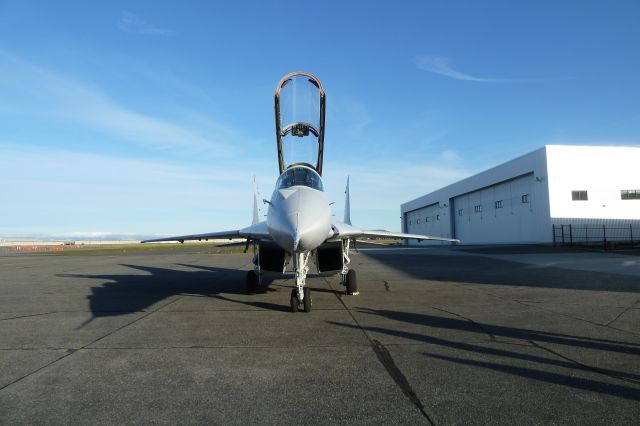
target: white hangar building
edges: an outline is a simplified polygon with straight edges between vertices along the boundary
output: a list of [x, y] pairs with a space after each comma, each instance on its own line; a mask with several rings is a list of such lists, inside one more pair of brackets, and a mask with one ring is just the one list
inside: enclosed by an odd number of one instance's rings
[[640, 147], [546, 145], [539, 149], [413, 200], [401, 205], [402, 231], [410, 233], [457, 238], [464, 244], [554, 243], [554, 239], [606, 238], [607, 230], [611, 239], [616, 232], [617, 237], [640, 241]]

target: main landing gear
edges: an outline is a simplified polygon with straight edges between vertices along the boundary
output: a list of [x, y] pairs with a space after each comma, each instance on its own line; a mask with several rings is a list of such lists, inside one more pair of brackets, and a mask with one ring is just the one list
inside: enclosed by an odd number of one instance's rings
[[260, 285], [260, 274], [253, 270], [247, 272], [246, 281], [246, 294], [253, 294], [257, 293]]
[[[292, 312], [297, 312], [301, 310], [305, 312], [311, 312], [312, 302], [311, 290], [305, 286], [307, 275], [309, 271], [309, 262], [312, 256], [312, 252], [293, 253], [290, 258], [293, 262], [293, 267], [295, 274], [295, 288], [291, 290], [290, 303], [290, 308]], [[342, 243], [343, 267], [340, 273], [342, 283], [346, 288], [346, 295], [359, 295], [356, 271], [347, 268], [350, 262], [349, 255], [350, 241], [346, 238]], [[254, 242], [254, 256], [253, 261], [254, 265], [254, 269], [247, 272], [246, 281], [246, 290], [248, 294], [253, 294], [259, 291], [262, 280], [262, 274], [260, 270], [259, 251], [257, 246]], [[284, 264], [288, 264], [287, 260]]]
[[354, 270], [348, 270], [347, 274], [342, 274], [342, 282], [346, 289], [346, 293], [349, 295], [357, 295], [359, 294], [356, 271]]
[[356, 271], [348, 269], [348, 265], [350, 262], [349, 254], [350, 244], [350, 239], [342, 240], [343, 266], [343, 269], [341, 273], [341, 277], [342, 283], [346, 288], [346, 295], [358, 295], [359, 293]]
[[257, 293], [262, 283], [262, 274], [260, 270], [259, 251], [256, 243], [253, 241], [253, 252], [254, 254], [253, 259], [254, 269], [247, 272], [246, 281], [246, 294], [253, 294]]

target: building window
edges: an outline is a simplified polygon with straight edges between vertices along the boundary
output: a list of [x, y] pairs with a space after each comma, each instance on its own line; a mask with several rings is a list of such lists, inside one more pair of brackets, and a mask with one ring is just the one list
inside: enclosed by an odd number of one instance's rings
[[431, 217], [430, 219], [430, 217], [426, 217], [425, 220], [426, 222], [430, 222]]
[[458, 215], [461, 216], [463, 216], [463, 211], [464, 211], [463, 209], [459, 209], [458, 211]]
[[411, 219], [410, 221], [409, 219], [409, 225], [413, 224], [412, 223]]
[[474, 206], [474, 211], [477, 213], [482, 212], [482, 205], [478, 205]]
[[635, 189], [637, 190], [621, 190], [621, 199], [624, 200], [629, 200], [640, 199], [640, 189]]
[[524, 204], [529, 203], [529, 200], [528, 195], [530, 194], [525, 194], [521, 196], [521, 202]]
[[421, 222], [421, 220], [419, 219], [417, 219], [417, 224], [420, 224]]
[[495, 208], [498, 209], [503, 208], [503, 200], [497, 200], [499, 201], [495, 201]]
[[572, 200], [575, 201], [584, 201], [588, 200], [587, 190], [578, 190], [576, 191], [572, 191]]
[[436, 215], [436, 220], [439, 221], [440, 219], [440, 215], [438, 215], [440, 214]]

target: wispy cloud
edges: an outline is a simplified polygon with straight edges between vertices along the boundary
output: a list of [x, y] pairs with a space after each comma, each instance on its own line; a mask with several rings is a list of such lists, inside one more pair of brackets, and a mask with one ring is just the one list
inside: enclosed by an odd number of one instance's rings
[[4, 144], [0, 140], [0, 180], [3, 186], [3, 211], [0, 235], [63, 234], [77, 232], [85, 235], [90, 231], [102, 231], [115, 234], [176, 234], [231, 229], [249, 225], [251, 218], [252, 188], [252, 174], [256, 173], [258, 182], [270, 184], [274, 177], [269, 174], [272, 167], [264, 161], [248, 160], [232, 161], [212, 167], [207, 164], [182, 164], [177, 162], [130, 158], [12, 144]]
[[332, 124], [338, 131], [351, 140], [360, 141], [371, 139], [367, 131], [373, 120], [371, 115], [365, 103], [355, 99], [353, 97], [336, 95], [332, 100], [332, 107], [328, 112]]
[[439, 158], [444, 161], [450, 163], [458, 163], [462, 160], [459, 154], [455, 150], [447, 149], [440, 153]]
[[[326, 165], [325, 184], [330, 195], [335, 196], [343, 192], [347, 174], [351, 175], [353, 206], [362, 209], [391, 209], [396, 212], [400, 204], [407, 201], [412, 197], [416, 197], [445, 186], [470, 175], [470, 171], [461, 164], [455, 151], [447, 150], [435, 156], [432, 161], [417, 165], [411, 162], [395, 160], [370, 160], [364, 165], [355, 164], [341, 161]], [[342, 197], [337, 197], [338, 211], [341, 206]], [[402, 187], [402, 191], [397, 190]]]
[[115, 101], [96, 87], [55, 71], [34, 65], [19, 58], [0, 51], [0, 86], [10, 102], [8, 94], [12, 94], [15, 99], [11, 104], [11, 111], [23, 110], [20, 112], [39, 118], [48, 117], [61, 123], [78, 124], [116, 136], [116, 140], [142, 145], [157, 149], [187, 149], [210, 152], [220, 157], [229, 156], [237, 151], [232, 144], [239, 139], [233, 130], [211, 120], [194, 126], [171, 119], [156, 117], [127, 107]]
[[149, 35], [171, 36], [177, 34], [174, 30], [158, 27], [142, 19], [136, 15], [128, 11], [124, 11], [117, 25], [120, 30], [125, 32]]
[[441, 75], [458, 80], [479, 82], [492, 83], [499, 83], [512, 82], [515, 81], [511, 79], [495, 78], [487, 78], [474, 76], [457, 70], [452, 67], [449, 58], [438, 56], [418, 56], [414, 58], [414, 62], [419, 69]]

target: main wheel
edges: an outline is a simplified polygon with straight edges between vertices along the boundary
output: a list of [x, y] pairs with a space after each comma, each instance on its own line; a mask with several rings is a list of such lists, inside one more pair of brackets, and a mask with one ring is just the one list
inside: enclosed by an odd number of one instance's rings
[[246, 281], [246, 293], [249, 294], [254, 294], [257, 292], [258, 286], [258, 278], [257, 273], [253, 270], [251, 270], [247, 272]]
[[293, 289], [291, 293], [290, 305], [292, 313], [293, 312], [298, 312], [299, 302], [298, 296], [297, 293], [297, 289]]
[[359, 294], [356, 272], [355, 270], [349, 270], [347, 274], [346, 281], [346, 290], [347, 294], [351, 295], [355, 295]]
[[306, 287], [303, 289], [304, 295], [303, 303], [304, 307], [304, 312], [310, 312], [312, 303], [311, 292], [310, 288]]

